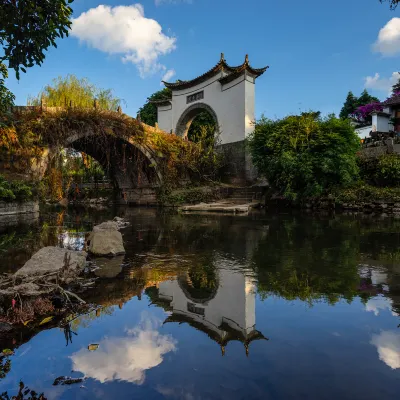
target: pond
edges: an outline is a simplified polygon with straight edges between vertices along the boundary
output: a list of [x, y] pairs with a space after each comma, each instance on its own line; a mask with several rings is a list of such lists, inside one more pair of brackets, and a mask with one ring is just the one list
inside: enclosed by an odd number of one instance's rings
[[[100, 260], [96, 287], [85, 293], [85, 299], [102, 307], [72, 321], [68, 335], [62, 327], [44, 330], [32, 337], [14, 337], [15, 353], [10, 359], [10, 369], [0, 380], [0, 393], [16, 394], [20, 380], [49, 399], [259, 399], [399, 399], [400, 392], [400, 219], [365, 216], [316, 216], [297, 214], [259, 213], [242, 216], [216, 215], [178, 215], [145, 208], [121, 208], [96, 211], [73, 209], [63, 210], [43, 210], [38, 218], [17, 227], [10, 227], [0, 232], [0, 272], [14, 272], [41, 246], [56, 245], [77, 249], [82, 248], [85, 234], [93, 225], [117, 215], [130, 221], [130, 226], [122, 230], [127, 254], [114, 260]], [[86, 379], [80, 383], [53, 386], [53, 382], [60, 376]]]

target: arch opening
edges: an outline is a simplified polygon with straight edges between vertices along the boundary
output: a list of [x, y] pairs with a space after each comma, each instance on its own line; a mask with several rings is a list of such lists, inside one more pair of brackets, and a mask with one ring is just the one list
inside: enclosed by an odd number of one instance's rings
[[66, 141], [65, 146], [72, 149], [77, 152], [86, 153], [98, 162], [106, 173], [114, 187], [117, 190], [157, 187], [162, 183], [162, 176], [159, 170], [158, 165], [150, 150], [143, 146], [111, 135], [107, 138], [106, 142], [101, 140], [94, 134], [82, 134], [80, 135], [73, 135]]
[[204, 103], [196, 103], [186, 109], [179, 119], [176, 128], [176, 134], [187, 140], [196, 142], [204, 139], [208, 139], [215, 136], [219, 127], [218, 118], [215, 112], [211, 107]]

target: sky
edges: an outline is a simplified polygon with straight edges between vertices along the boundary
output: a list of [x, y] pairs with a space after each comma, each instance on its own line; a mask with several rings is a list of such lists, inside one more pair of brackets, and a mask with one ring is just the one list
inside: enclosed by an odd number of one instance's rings
[[317, 110], [325, 114], [339, 111], [349, 90], [358, 96], [365, 87], [382, 100], [387, 97], [391, 86], [398, 79], [400, 67], [400, 10], [390, 11], [388, 4], [382, 4], [377, 0], [337, 0], [330, 2], [323, 0], [245, 0], [144, 0], [140, 2], [121, 0], [76, 0], [71, 4], [74, 9], [72, 31], [69, 38], [57, 40], [58, 48], [48, 49], [43, 65], [31, 68], [17, 81], [12, 70], [6, 86], [16, 95], [16, 105], [26, 105], [28, 95], [36, 95], [56, 77], [71, 74], [87, 78], [101, 88], [111, 88], [116, 96], [125, 100], [124, 112], [133, 116], [151, 94], [162, 88], [161, 80], [192, 79], [204, 73], [217, 63], [222, 51], [228, 64], [241, 65], [247, 53], [252, 67], [258, 68], [269, 65], [270, 69], [256, 81], [256, 118], [263, 114], [273, 119], [302, 111]]

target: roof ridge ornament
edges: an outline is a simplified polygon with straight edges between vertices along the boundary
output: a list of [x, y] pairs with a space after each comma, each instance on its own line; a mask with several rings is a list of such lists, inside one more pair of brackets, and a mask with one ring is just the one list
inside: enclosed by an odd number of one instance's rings
[[220, 62], [224, 62], [225, 60], [224, 54], [225, 53], [221, 52]]
[[245, 59], [245, 64], [248, 65], [249, 63], [249, 58], [248, 54], [246, 54]]

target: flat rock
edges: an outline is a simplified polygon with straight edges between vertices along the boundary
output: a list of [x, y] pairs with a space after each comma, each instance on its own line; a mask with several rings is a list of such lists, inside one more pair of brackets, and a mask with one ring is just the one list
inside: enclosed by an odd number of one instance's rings
[[33, 255], [31, 259], [27, 261], [23, 267], [16, 272], [14, 276], [19, 278], [44, 275], [46, 274], [58, 272], [62, 273], [64, 277], [73, 277], [79, 274], [81, 270], [85, 267], [87, 253], [83, 251], [74, 251], [57, 247], [49, 246], [41, 249]]

